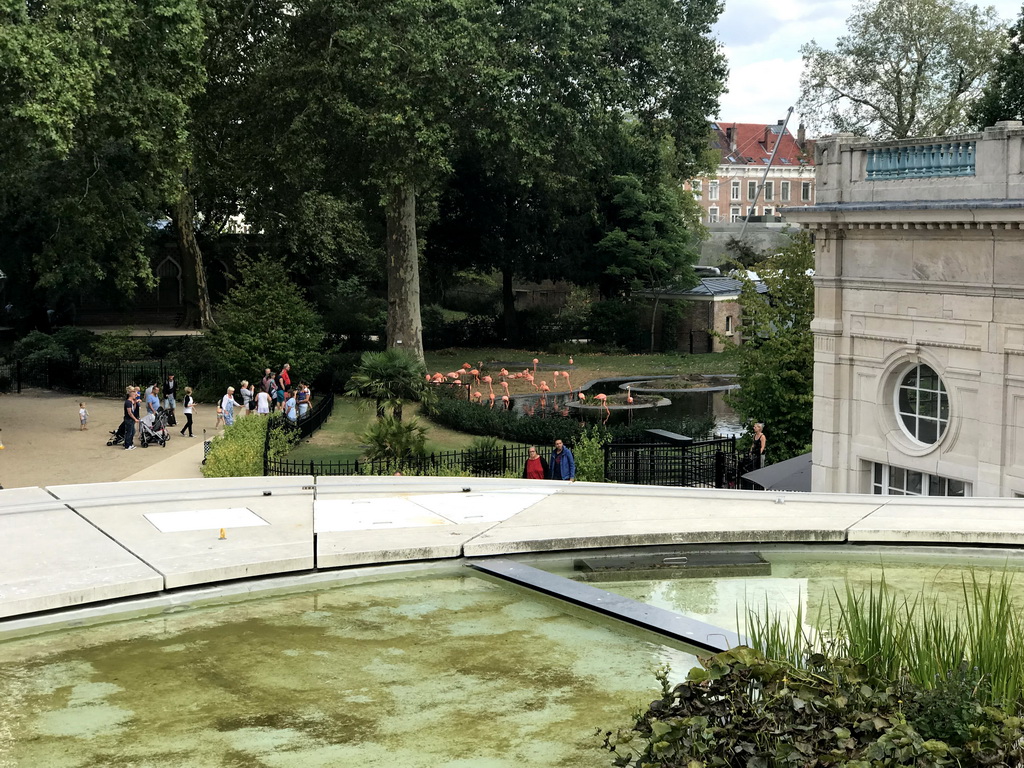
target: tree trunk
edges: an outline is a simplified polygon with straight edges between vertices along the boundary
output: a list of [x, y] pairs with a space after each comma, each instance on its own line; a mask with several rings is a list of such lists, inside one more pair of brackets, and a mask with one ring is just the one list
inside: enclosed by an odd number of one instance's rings
[[394, 189], [386, 201], [388, 302], [387, 346], [406, 350], [420, 361], [424, 360], [420, 306], [420, 291], [416, 220], [416, 193], [413, 185], [407, 184]]
[[517, 339], [515, 300], [513, 289], [513, 271], [507, 264], [502, 266], [503, 323], [505, 340], [509, 343], [515, 343]]
[[650, 350], [651, 354], [655, 354], [655, 330], [659, 300], [659, 296], [655, 293], [655, 298], [652, 310], [652, 315], [650, 331]]
[[177, 233], [183, 273], [185, 313], [183, 327], [213, 328], [216, 324], [213, 317], [205, 268], [201, 252], [195, 237], [195, 214], [194, 201], [187, 187], [183, 185], [182, 191], [175, 205], [172, 213]]

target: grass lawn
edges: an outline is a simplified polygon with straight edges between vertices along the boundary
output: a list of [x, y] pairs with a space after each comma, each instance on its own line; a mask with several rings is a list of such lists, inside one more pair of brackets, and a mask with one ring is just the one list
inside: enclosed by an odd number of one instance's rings
[[[619, 376], [701, 373], [734, 374], [738, 367], [738, 355], [731, 353], [692, 355], [670, 354], [648, 355], [579, 353], [573, 355], [573, 365], [568, 364], [569, 355], [549, 355], [528, 350], [492, 349], [450, 349], [426, 353], [427, 368], [430, 373], [458, 371], [465, 362], [480, 370], [480, 374], [493, 376], [492, 387], [499, 397], [502, 393], [498, 380], [498, 371], [504, 366], [511, 374], [533, 366], [533, 358], [539, 359], [535, 383], [546, 380], [553, 391], [566, 391], [564, 379], [551, 376], [555, 370], [568, 371], [573, 388], [595, 379]], [[373, 406], [368, 401], [338, 396], [332, 417], [312, 438], [296, 447], [288, 456], [292, 460], [353, 461], [360, 457], [361, 449], [358, 437], [375, 417]], [[437, 426], [425, 418], [419, 419], [428, 429], [428, 452], [466, 449], [475, 437]], [[509, 394], [535, 391], [532, 385], [522, 379], [509, 379]], [[418, 417], [418, 404], [408, 404], [404, 412], [405, 418]], [[485, 398], [488, 394], [487, 384], [474, 382]]]
[[[361, 399], [337, 396], [331, 418], [308, 440], [295, 447], [288, 455], [289, 460], [348, 462], [360, 458], [361, 446], [358, 437], [376, 417], [372, 403]], [[438, 426], [419, 416], [419, 404], [412, 403], [406, 405], [403, 412], [403, 419], [418, 418], [428, 429], [427, 452], [433, 452], [467, 449], [476, 437]], [[514, 445], [503, 441], [499, 441], [499, 445]]]

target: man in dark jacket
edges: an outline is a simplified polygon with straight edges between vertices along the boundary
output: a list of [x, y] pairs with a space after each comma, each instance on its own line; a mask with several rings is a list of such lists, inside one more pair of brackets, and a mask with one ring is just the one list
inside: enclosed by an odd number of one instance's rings
[[564, 445], [562, 439], [557, 439], [554, 444], [554, 448], [549, 461], [549, 465], [550, 479], [559, 480], [575, 481], [576, 475], [576, 467], [573, 455], [570, 449]]
[[176, 406], [176, 394], [177, 392], [175, 378], [174, 374], [168, 374], [163, 386], [163, 404], [167, 414], [167, 426], [176, 426], [175, 410]]

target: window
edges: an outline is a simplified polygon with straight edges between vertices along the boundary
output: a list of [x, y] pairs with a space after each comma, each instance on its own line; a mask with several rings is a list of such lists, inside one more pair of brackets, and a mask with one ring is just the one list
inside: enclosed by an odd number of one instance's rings
[[735, 180], [731, 182], [731, 200], [741, 200], [741, 184], [739, 180]]
[[733, 320], [732, 316], [725, 316], [725, 332], [728, 336], [733, 334]]
[[702, 181], [698, 179], [695, 179], [690, 182], [691, 186], [691, 190], [696, 196], [700, 196], [702, 189]]
[[757, 181], [747, 181], [747, 200], [754, 200], [757, 195]]
[[774, 182], [770, 181], [766, 181], [764, 185], [764, 199], [767, 201], [773, 200], [774, 192]]
[[808, 203], [811, 199], [811, 182], [802, 182], [801, 189], [801, 200]]
[[719, 200], [719, 184], [718, 180], [710, 180], [708, 187], [708, 193], [707, 197], [711, 200]]
[[708, 223], [715, 223], [719, 221], [719, 207], [710, 207], [708, 210]]
[[944, 432], [949, 420], [949, 402], [947, 393], [943, 383], [937, 373], [927, 365], [919, 364], [908, 370], [898, 382], [895, 400], [897, 417], [905, 433], [919, 444], [930, 445], [936, 443]]
[[774, 213], [773, 208], [769, 207], [764, 207], [763, 210], [763, 215], [767, 217], [770, 217], [774, 215]]
[[730, 222], [738, 222], [741, 218], [741, 210], [739, 206], [731, 206], [730, 211]]
[[747, 209], [746, 214], [748, 217], [751, 216], [756, 216], [756, 207], [752, 206], [748, 206]]
[[872, 493], [878, 495], [942, 496], [950, 497], [968, 497], [972, 495], [970, 483], [963, 481], [874, 462], [872, 469]]
[[790, 181], [781, 181], [780, 184], [780, 194], [782, 202], [788, 202], [790, 199]]

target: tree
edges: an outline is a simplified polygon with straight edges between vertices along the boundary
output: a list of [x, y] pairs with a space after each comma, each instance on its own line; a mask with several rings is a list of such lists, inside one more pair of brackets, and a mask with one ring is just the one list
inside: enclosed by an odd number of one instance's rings
[[826, 50], [813, 41], [801, 47], [804, 62], [799, 109], [816, 127], [880, 138], [944, 135], [969, 128], [968, 112], [993, 66], [994, 55], [1001, 49], [999, 21], [992, 7], [982, 9], [957, 0], [860, 0], [847, 21], [848, 34], [838, 39], [834, 50]]
[[1024, 119], [1024, 8], [1022, 8], [1020, 18], [1007, 30], [1008, 44], [999, 55], [993, 72], [985, 86], [982, 96], [973, 108], [971, 120], [978, 129], [993, 125], [999, 121]]
[[814, 248], [807, 235], [800, 235], [792, 244], [761, 262], [757, 271], [767, 288], [767, 294], [759, 294], [750, 278], [743, 278], [740, 301], [743, 313], [741, 329], [744, 342], [739, 348], [740, 360], [738, 378], [739, 387], [728, 398], [746, 424], [764, 422], [769, 453], [774, 463], [808, 452], [812, 438], [813, 372], [813, 337], [810, 327], [814, 312], [814, 290], [811, 275], [814, 264]]
[[385, 420], [387, 407], [392, 409], [391, 417], [396, 422], [401, 422], [404, 400], [418, 401], [424, 396], [426, 369], [420, 360], [404, 350], [396, 348], [390, 348], [380, 352], [364, 352], [359, 365], [346, 386], [346, 395], [375, 399], [377, 420]]
[[273, 259], [261, 258], [253, 263], [243, 265], [242, 279], [229, 293], [217, 310], [218, 324], [208, 335], [214, 356], [238, 379], [254, 377], [268, 367], [276, 371], [286, 362], [305, 380], [310, 381], [322, 370], [325, 358], [323, 350], [324, 334], [319, 316], [287, 275], [283, 266]]

